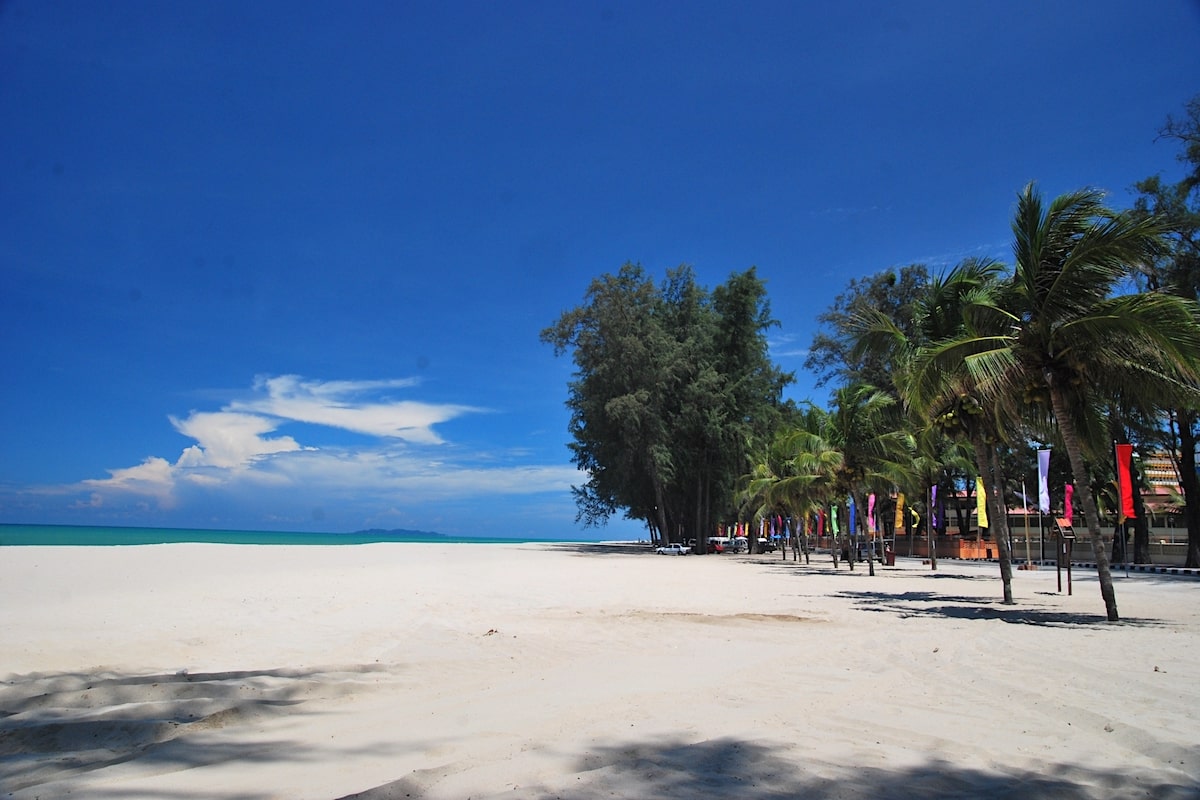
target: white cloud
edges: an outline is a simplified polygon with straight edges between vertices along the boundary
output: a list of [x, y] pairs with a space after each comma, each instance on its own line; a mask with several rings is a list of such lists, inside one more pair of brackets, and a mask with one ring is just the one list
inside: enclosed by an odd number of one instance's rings
[[196, 440], [197, 444], [185, 449], [175, 465], [180, 468], [211, 467], [235, 469], [244, 467], [261, 456], [299, 450], [300, 446], [290, 435], [267, 440], [263, 435], [272, 432], [278, 427], [275, 422], [264, 417], [243, 413], [224, 411], [220, 412], [193, 412], [185, 421], [170, 417], [171, 422], [178, 432]]
[[[91, 493], [86, 504], [125, 503], [131, 494], [157, 503], [159, 509], [226, 502], [286, 508], [337, 502], [382, 509], [397, 505], [412, 507], [476, 497], [527, 496], [542, 493], [563, 493], [587, 479], [572, 466], [529, 464], [527, 452], [475, 453], [447, 447], [432, 427], [466, 413], [483, 411], [469, 405], [437, 404], [387, 397], [388, 392], [416, 387], [414, 380], [354, 381], [312, 381], [291, 375], [258, 379], [251, 397], [229, 402], [217, 411], [192, 411], [186, 418], [168, 417], [175, 430], [195, 441], [183, 450], [174, 462], [155, 456], [136, 466], [109, 471], [109, 478], [85, 480], [73, 488]], [[353, 447], [321, 439], [320, 427], [356, 432], [374, 439]], [[303, 442], [280, 431], [292, 423], [306, 423]]]
[[268, 415], [284, 419], [326, 426], [374, 436], [398, 439], [420, 444], [440, 444], [443, 440], [434, 431], [432, 426], [481, 409], [465, 405], [432, 404], [409, 400], [369, 402], [358, 398], [384, 389], [412, 387], [416, 382], [411, 380], [383, 381], [305, 381], [295, 374], [261, 379], [256, 383], [256, 388], [266, 391], [266, 396], [230, 404], [229, 409]]
[[[110, 477], [106, 479], [90, 479], [82, 481], [82, 485], [97, 490], [115, 491], [153, 497], [158, 500], [160, 507], [171, 507], [174, 503], [174, 496], [173, 492], [175, 484], [172, 465], [166, 460], [160, 457], [150, 457], [137, 466], [109, 470]], [[93, 493], [88, 504], [95, 506], [103, 505], [103, 494]]]
[[807, 357], [809, 352], [807, 347], [797, 343], [797, 336], [792, 334], [782, 334], [768, 339], [768, 344], [772, 357], [779, 358]]

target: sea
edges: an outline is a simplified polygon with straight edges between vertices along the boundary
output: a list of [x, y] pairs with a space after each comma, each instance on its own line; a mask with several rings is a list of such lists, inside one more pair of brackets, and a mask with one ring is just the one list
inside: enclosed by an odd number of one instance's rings
[[0, 546], [110, 546], [182, 543], [208, 543], [250, 545], [351, 545], [379, 543], [421, 543], [510, 544], [537, 542], [571, 542], [580, 540], [477, 536], [456, 537], [426, 532], [373, 530], [348, 533], [330, 533], [131, 527], [0, 524]]

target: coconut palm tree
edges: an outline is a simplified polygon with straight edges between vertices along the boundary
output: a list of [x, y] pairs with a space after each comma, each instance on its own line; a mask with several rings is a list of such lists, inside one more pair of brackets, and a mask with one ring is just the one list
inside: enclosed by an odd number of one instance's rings
[[843, 454], [827, 438], [829, 412], [809, 403], [800, 409], [791, 426], [781, 430], [759, 457], [750, 474], [746, 476], [738, 499], [742, 505], [768, 509], [782, 506], [795, 520], [824, 507], [835, 498], [836, 481], [844, 462]]
[[[834, 392], [833, 407], [827, 418], [824, 435], [826, 440], [843, 454], [843, 463], [833, 484], [843, 497], [849, 497], [859, 517], [855, 522], [865, 530], [866, 506], [862, 501], [869, 492], [888, 492], [903, 471], [905, 462], [911, 459], [913, 448], [912, 437], [898, 421], [896, 400], [891, 394], [869, 385], [862, 384], [842, 387]], [[874, 575], [874, 548], [867, 560], [870, 574]]]
[[[986, 412], [979, 398], [979, 391], [954, 350], [948, 357], [941, 347], [946, 342], [957, 342], [966, 334], [965, 305], [978, 302], [997, 287], [1003, 266], [991, 259], [967, 259], [946, 273], [931, 277], [913, 308], [907, 330], [901, 329], [888, 315], [870, 311], [861, 313], [853, 323], [857, 333], [856, 352], [867, 350], [880, 355], [893, 365], [892, 370], [900, 396], [920, 427], [932, 428], [952, 438], [970, 442], [977, 470], [984, 483], [1001, 574], [1003, 603], [1012, 604], [1012, 561], [1009, 542], [1005, 481], [995, 449], [1000, 440], [1001, 420]], [[940, 475], [939, 438], [931, 429], [920, 435], [924, 482], [934, 480]]]
[[1097, 396], [1112, 390], [1153, 400], [1198, 391], [1200, 380], [1200, 310], [1194, 302], [1162, 293], [1116, 294], [1130, 271], [1149, 260], [1160, 243], [1160, 224], [1154, 219], [1113, 212], [1103, 205], [1103, 195], [1094, 188], [1064, 194], [1046, 204], [1032, 183], [1020, 193], [1013, 221], [1015, 272], [1001, 294], [979, 297], [965, 308], [969, 334], [942, 350], [941, 356], [957, 355], [992, 410], [1018, 396], [1046, 399], [1067, 454], [1089, 533], [1108, 620], [1120, 619], [1096, 503], [1084, 457], [1097, 448], [1087, 435]]

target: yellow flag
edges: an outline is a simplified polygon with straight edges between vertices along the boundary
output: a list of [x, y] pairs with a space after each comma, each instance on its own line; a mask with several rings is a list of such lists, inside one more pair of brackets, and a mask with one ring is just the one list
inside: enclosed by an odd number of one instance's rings
[[901, 532], [904, 528], [904, 509], [905, 497], [903, 493], [898, 493], [896, 503], [894, 523], [894, 529]]
[[987, 497], [986, 491], [981, 477], [977, 477], [976, 482], [977, 513], [978, 519], [978, 527], [983, 528], [989, 527], [986, 503]]

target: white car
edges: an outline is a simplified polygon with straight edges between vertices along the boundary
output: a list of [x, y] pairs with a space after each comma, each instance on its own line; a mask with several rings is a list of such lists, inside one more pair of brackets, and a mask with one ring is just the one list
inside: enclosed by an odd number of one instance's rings
[[677, 543], [672, 544], [656, 548], [655, 553], [662, 555], [686, 555], [690, 553], [690, 548], [684, 545]]

